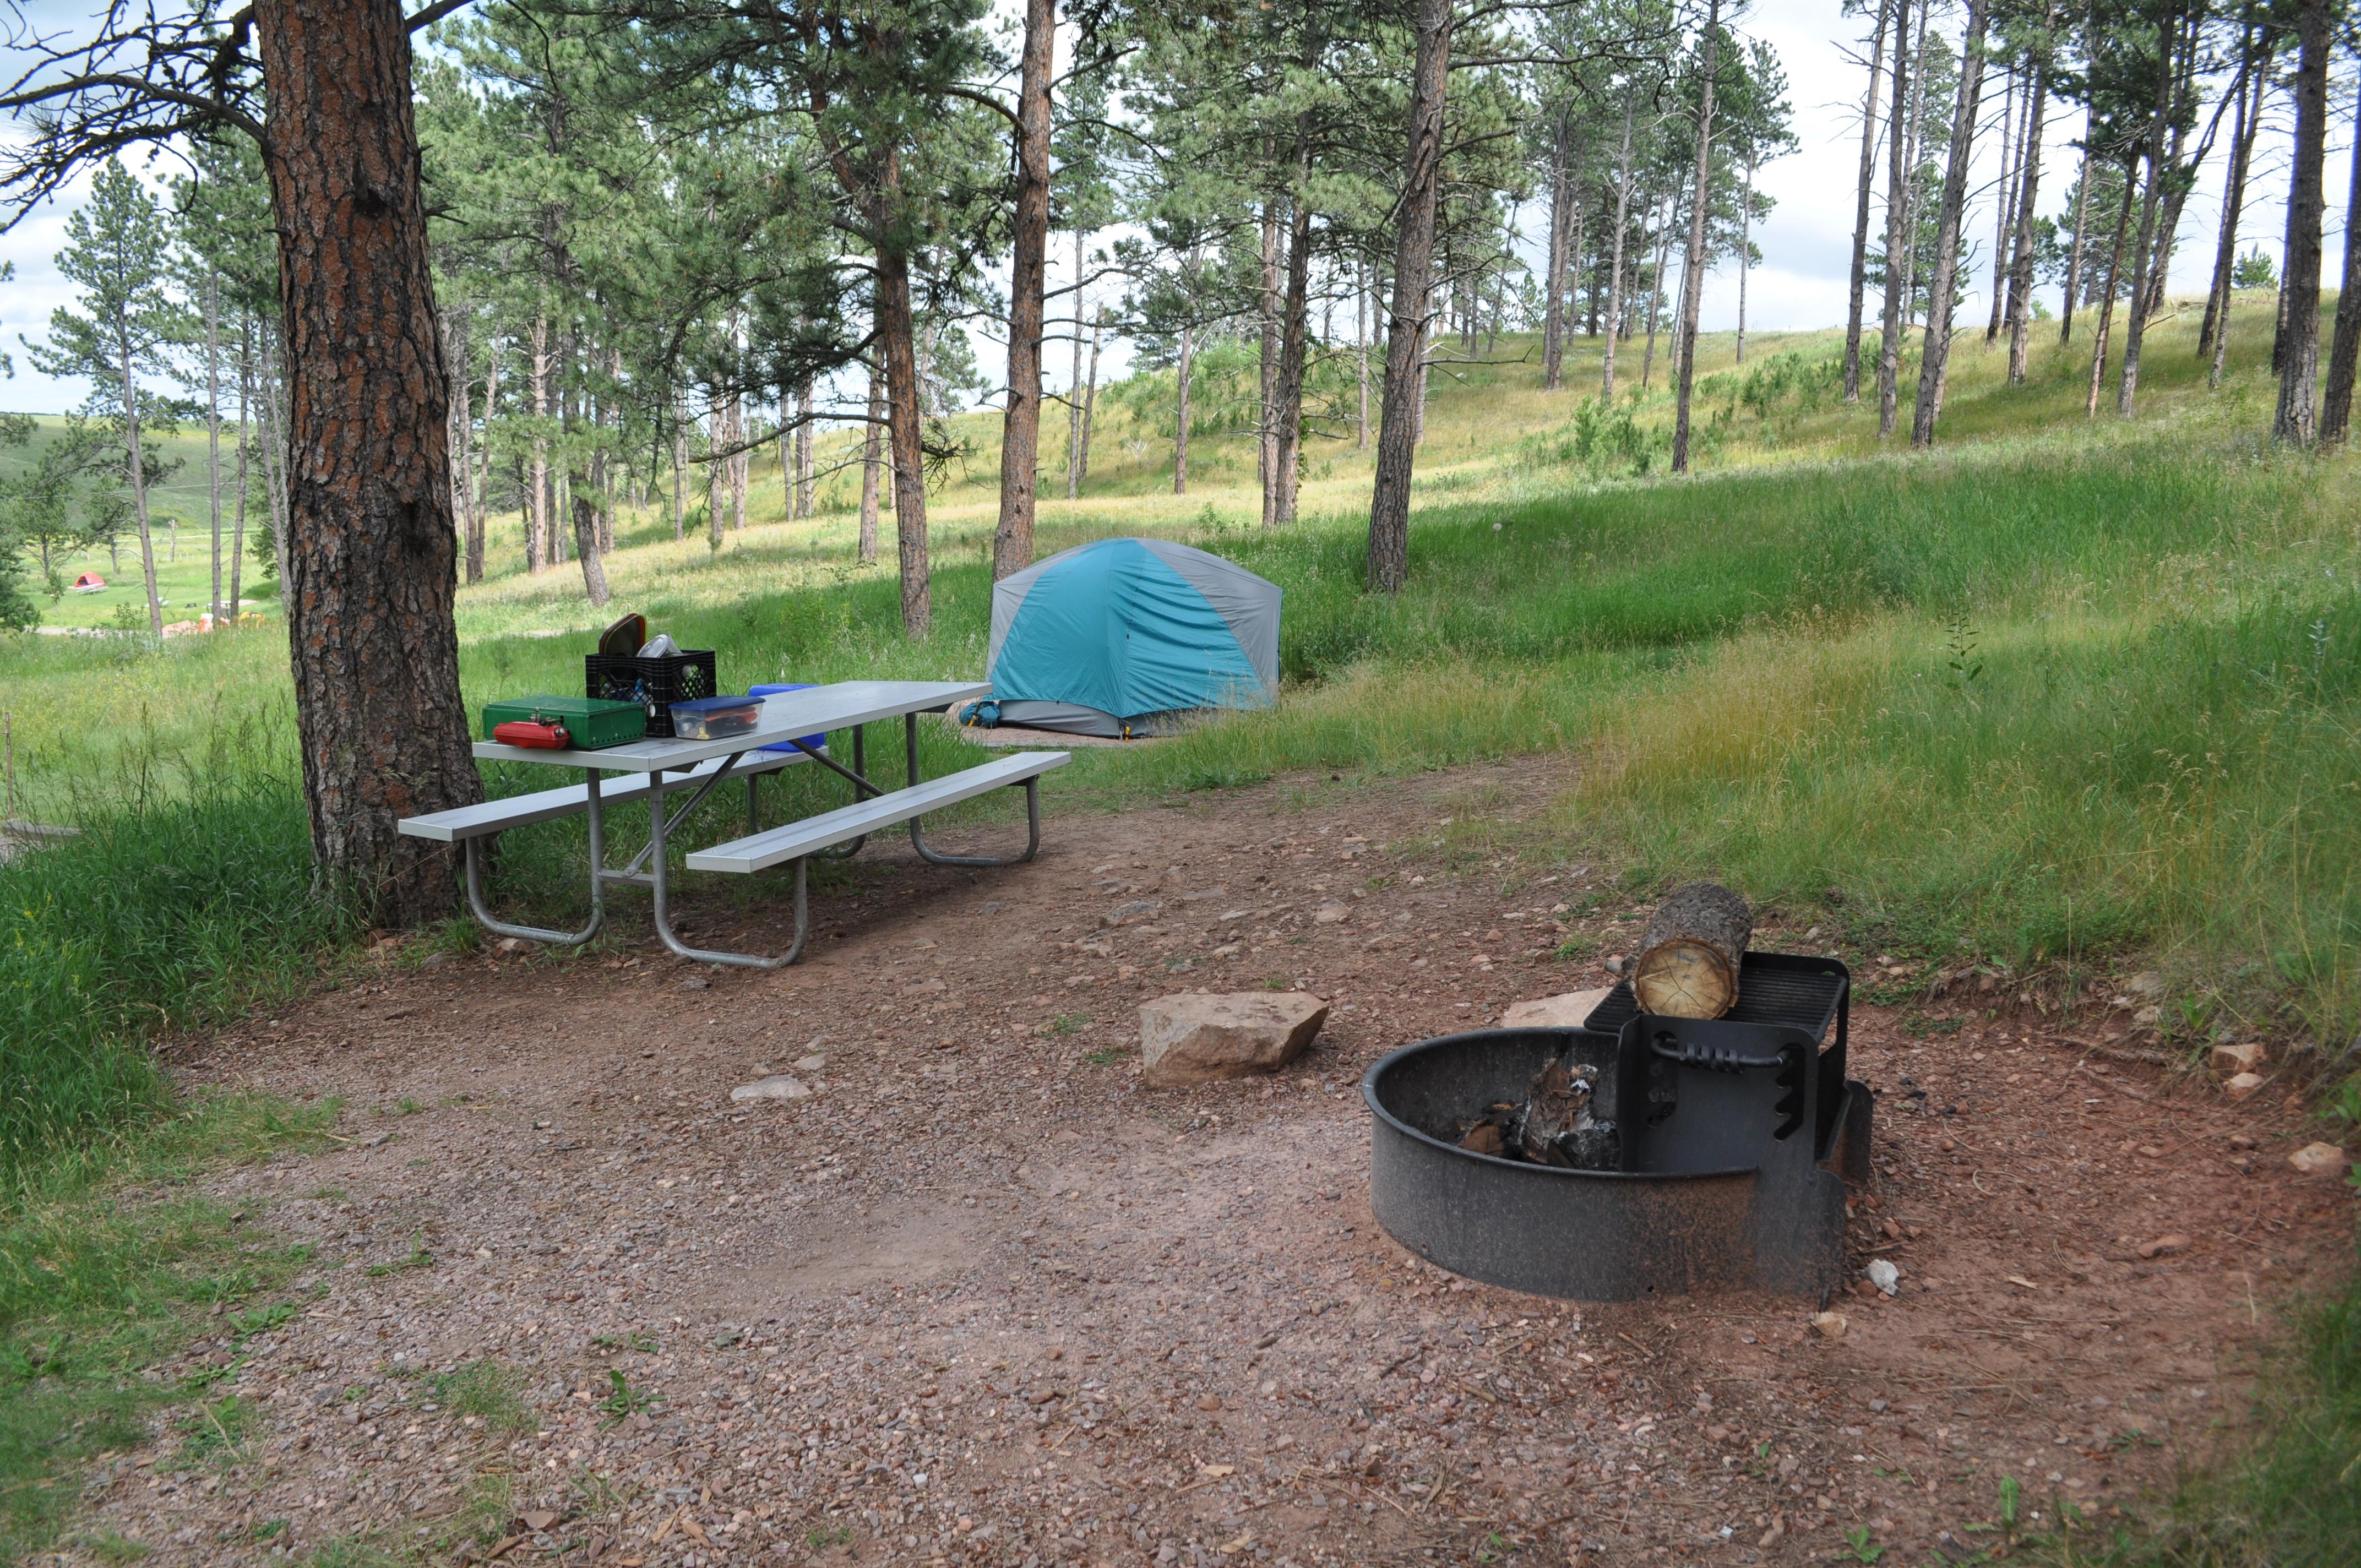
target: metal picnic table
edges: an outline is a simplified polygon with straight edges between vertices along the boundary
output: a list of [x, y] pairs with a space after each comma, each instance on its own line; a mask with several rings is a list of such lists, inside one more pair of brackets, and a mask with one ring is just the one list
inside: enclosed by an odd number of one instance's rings
[[[467, 845], [466, 883], [471, 910], [481, 925], [497, 934], [562, 945], [578, 945], [591, 940], [603, 927], [605, 887], [623, 883], [651, 889], [654, 928], [666, 948], [690, 960], [768, 968], [792, 962], [803, 951], [808, 926], [804, 861], [816, 853], [840, 859], [858, 852], [869, 831], [906, 821], [916, 852], [933, 864], [996, 867], [1031, 860], [1039, 840], [1038, 775], [1069, 760], [1064, 751], [1004, 757], [921, 785], [917, 717], [990, 694], [984, 683], [853, 681], [768, 696], [753, 729], [713, 740], [653, 738], [595, 750], [522, 748], [489, 740], [474, 744], [477, 758], [580, 770], [586, 781], [580, 806], [588, 817], [592, 910], [588, 925], [574, 933], [502, 923], [484, 906], [477, 851], [480, 836], [572, 811], [570, 806], [501, 817], [499, 802], [402, 822], [403, 832]], [[719, 784], [739, 776], [748, 781], [748, 836], [692, 856], [714, 870], [749, 872], [791, 860], [795, 870], [796, 941], [788, 953], [773, 957], [690, 948], [671, 929], [667, 846], [670, 836]], [[919, 828], [922, 813], [1005, 784], [1027, 788], [1028, 842], [1023, 854], [1005, 859], [944, 854], [928, 847]], [[755, 788], [763, 751], [784, 746], [844, 777], [855, 791], [852, 806], [764, 832], [760, 826]], [[650, 841], [626, 866], [606, 865], [600, 779], [609, 773], [641, 776], [628, 793], [645, 794], [650, 806]], [[889, 791], [867, 777], [865, 725], [899, 717], [905, 723], [907, 784]], [[829, 731], [852, 730], [852, 760], [849, 768], [823, 743]], [[668, 812], [666, 796], [685, 795], [686, 799]]]

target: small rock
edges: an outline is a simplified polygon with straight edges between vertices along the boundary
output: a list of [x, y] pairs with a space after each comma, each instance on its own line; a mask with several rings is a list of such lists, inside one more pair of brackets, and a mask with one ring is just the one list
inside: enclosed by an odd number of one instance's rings
[[2232, 1147], [2240, 1150], [2251, 1150], [2257, 1146], [2258, 1140], [2251, 1135], [2244, 1134], [2233, 1134], [2228, 1140]]
[[1217, 1395], [1210, 1393], [1200, 1396], [1196, 1402], [1196, 1408], [1202, 1411], [1213, 1412], [1223, 1409], [1223, 1402]]
[[1323, 926], [1340, 924], [1349, 919], [1351, 913], [1349, 906], [1340, 904], [1327, 904], [1320, 906], [1314, 913], [1314, 924]]
[[559, 1521], [560, 1517], [556, 1512], [548, 1510], [531, 1510], [520, 1516], [522, 1522], [528, 1530], [536, 1532], [545, 1531]]
[[798, 1058], [792, 1064], [796, 1070], [807, 1072], [817, 1072], [824, 1067], [827, 1059], [825, 1053], [815, 1052]]
[[2342, 1173], [2346, 1164], [2346, 1156], [2340, 1146], [2322, 1142], [2316, 1142], [2290, 1155], [2290, 1164], [2301, 1174], [2308, 1176], [2334, 1176]]
[[1500, 1016], [1499, 1026], [1506, 1028], [1577, 1028], [1584, 1025], [1594, 1010], [1611, 993], [1611, 987], [1599, 987], [1511, 1003]]
[[1316, 1036], [1328, 1014], [1328, 1003], [1309, 992], [1264, 992], [1221, 994], [1179, 993], [1150, 1001], [1140, 1007], [1143, 1077], [1149, 1086], [1169, 1087], [1274, 1071], [1298, 1057]]
[[2190, 1238], [2183, 1234], [2173, 1234], [2153, 1239], [2137, 1246], [2136, 1252], [2142, 1259], [2151, 1259], [2181, 1252], [2190, 1245]]
[[1890, 1297], [1897, 1292], [1900, 1271], [1890, 1260], [1873, 1259], [1864, 1269], [1864, 1277], [1882, 1294]]
[[2259, 1074], [2250, 1071], [2242, 1071], [2228, 1079], [2224, 1085], [2225, 1091], [2233, 1099], [2243, 1099], [2252, 1094], [2265, 1084], [2266, 1080]]
[[1159, 912], [1160, 903], [1154, 900], [1140, 899], [1130, 901], [1115, 905], [1101, 916], [1100, 925], [1106, 927], [1119, 927], [1146, 919]]
[[2155, 971], [2143, 971], [2133, 976], [2125, 984], [2125, 990], [2136, 995], [2153, 997], [2160, 993], [2164, 988], [2162, 977]]
[[687, 992], [701, 992], [709, 989], [710, 981], [705, 976], [690, 976], [681, 981], [679, 989]]
[[435, 969], [445, 966], [452, 961], [452, 955], [447, 952], [435, 952], [423, 959], [419, 967], [423, 970]]
[[496, 952], [504, 955], [511, 955], [522, 950], [527, 946], [522, 939], [513, 937], [504, 938], [496, 945]]
[[2158, 1026], [2163, 1019], [2160, 1007], [2151, 1004], [2138, 1009], [2133, 1015], [2133, 1023], [2140, 1027], [2153, 1028]]
[[1835, 1341], [1842, 1338], [1847, 1327], [1847, 1321], [1842, 1314], [1833, 1311], [1822, 1311], [1814, 1314], [1809, 1322], [1809, 1328], [1816, 1336], [1828, 1341]]
[[791, 1075], [780, 1074], [766, 1078], [755, 1082], [732, 1088], [730, 1098], [734, 1102], [775, 1100], [789, 1101], [810, 1097], [814, 1091]]
[[1623, 972], [1625, 960], [1621, 956], [1610, 956], [1605, 959], [1604, 966], [1609, 972], [1620, 976]]
[[2211, 1062], [2215, 1070], [2230, 1075], [2253, 1073], [2268, 1060], [2268, 1052], [2260, 1042], [2216, 1044], [2211, 1053]]

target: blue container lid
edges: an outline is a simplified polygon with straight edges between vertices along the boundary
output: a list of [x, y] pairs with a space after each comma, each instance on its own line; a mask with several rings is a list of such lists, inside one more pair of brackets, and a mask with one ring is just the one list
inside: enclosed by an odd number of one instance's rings
[[[813, 689], [818, 683], [771, 683], [751, 685], [748, 696], [757, 698], [800, 690]], [[801, 737], [803, 744], [817, 749], [826, 749], [826, 737], [824, 733]], [[766, 745], [763, 750], [774, 751], [795, 751], [800, 749], [791, 741]]]

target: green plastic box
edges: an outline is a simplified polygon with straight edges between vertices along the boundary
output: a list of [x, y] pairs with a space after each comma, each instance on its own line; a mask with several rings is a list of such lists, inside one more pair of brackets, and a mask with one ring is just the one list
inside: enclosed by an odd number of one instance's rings
[[483, 737], [490, 740], [497, 726], [505, 722], [542, 719], [562, 723], [570, 734], [572, 749], [599, 749], [640, 740], [645, 736], [646, 714], [638, 703], [546, 694], [488, 704], [483, 710]]

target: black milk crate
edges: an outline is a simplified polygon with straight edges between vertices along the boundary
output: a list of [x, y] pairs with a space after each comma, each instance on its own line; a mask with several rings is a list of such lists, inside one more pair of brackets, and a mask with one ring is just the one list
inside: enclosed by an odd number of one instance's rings
[[673, 738], [675, 731], [669, 705], [719, 695], [714, 651], [689, 650], [675, 654], [652, 657], [586, 654], [586, 695], [590, 697], [639, 703], [646, 714], [646, 733], [651, 738]]

